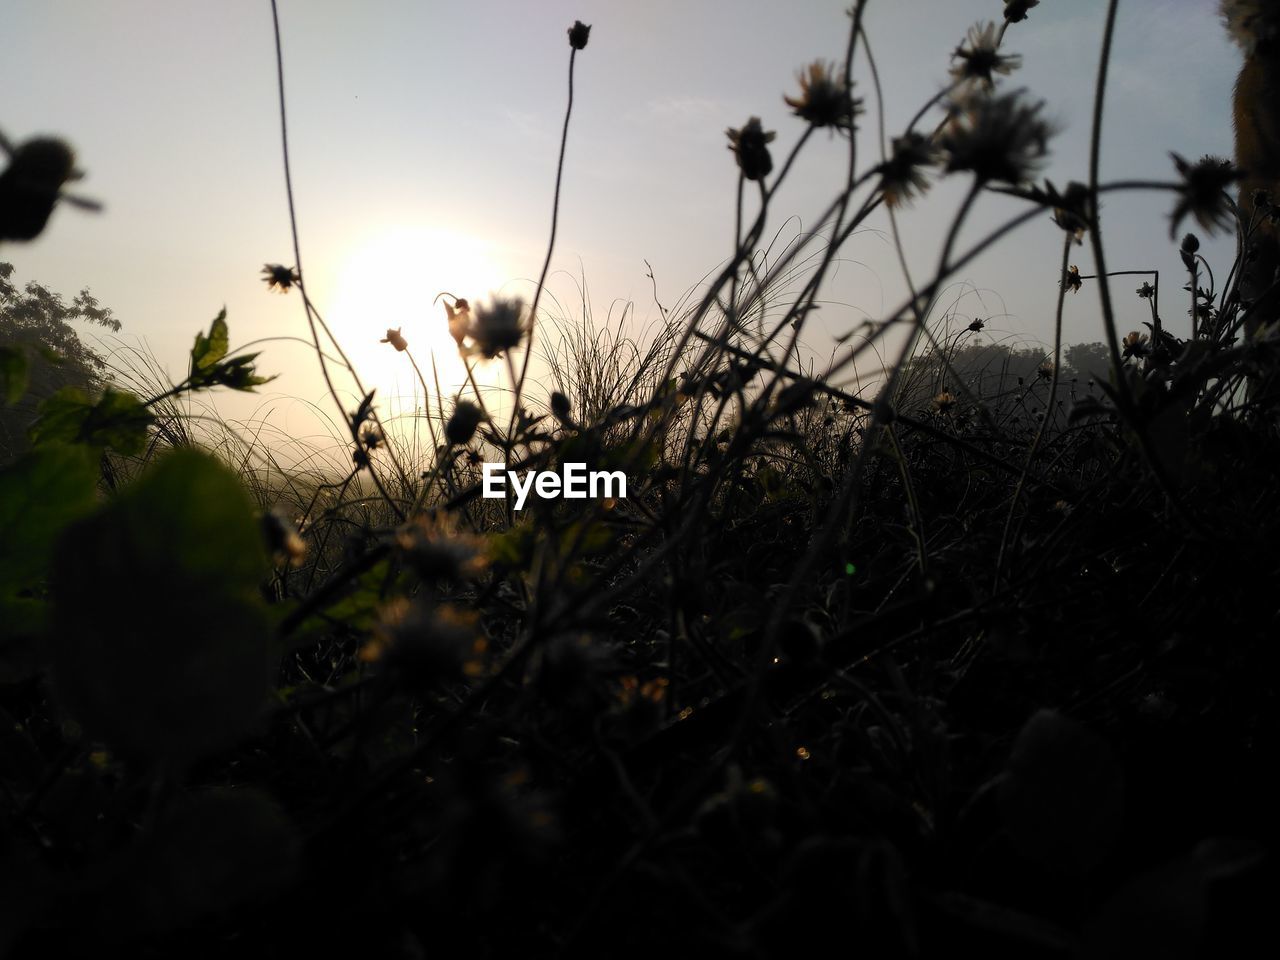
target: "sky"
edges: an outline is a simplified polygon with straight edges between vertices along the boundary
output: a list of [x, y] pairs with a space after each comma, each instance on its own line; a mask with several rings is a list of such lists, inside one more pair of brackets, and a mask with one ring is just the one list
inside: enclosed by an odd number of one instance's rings
[[[843, 58], [850, 0], [648, 0], [439, 0], [435, 2], [280, 0], [291, 156], [303, 265], [309, 292], [358, 368], [389, 405], [412, 405], [413, 370], [379, 338], [399, 327], [422, 363], [434, 352], [448, 393], [462, 374], [434, 296], [444, 290], [480, 302], [493, 291], [530, 297], [546, 248], [569, 62], [566, 30], [577, 18], [593, 26], [588, 47], [578, 55], [549, 307], [570, 323], [581, 322], [580, 287], [585, 283], [596, 323], [622, 316], [638, 336], [659, 316], [653, 295], [671, 307], [731, 253], [737, 174], [724, 131], [759, 115], [781, 158], [805, 129], [781, 98], [797, 92], [796, 72], [811, 61]], [[306, 337], [300, 299], [269, 294], [259, 275], [264, 263], [294, 264], [281, 156], [271, 9], [268, 0], [6, 0], [0, 43], [0, 129], [14, 142], [49, 133], [71, 142], [87, 175], [75, 190], [105, 204], [99, 215], [61, 207], [37, 242], [0, 246], [21, 280], [36, 280], [69, 296], [86, 285], [124, 324], [106, 350], [143, 349], [180, 380], [193, 336], [225, 305], [234, 345], [269, 337]], [[1173, 179], [1170, 153], [1231, 155], [1230, 96], [1239, 61], [1208, 0], [1122, 0], [1103, 135], [1102, 179]], [[1059, 129], [1045, 174], [1057, 184], [1086, 179], [1092, 96], [1106, 5], [1102, 0], [1043, 0], [1004, 42], [1024, 63], [1004, 85], [1027, 87]], [[946, 83], [951, 52], [975, 22], [1001, 19], [1001, 0], [870, 0], [866, 25], [885, 89], [884, 123], [890, 137]], [[943, 299], [962, 326], [979, 316], [994, 340], [1051, 343], [1062, 234], [1043, 217], [961, 272]], [[804, 340], [820, 367], [841, 335], [897, 306], [905, 287], [883, 216], [849, 239]], [[1168, 230], [1169, 196], [1148, 193], [1109, 199], [1101, 211], [1111, 270], [1161, 269], [1165, 325], [1185, 336], [1186, 310], [1173, 294], [1185, 282]], [[270, 413], [276, 428], [300, 436], [328, 402], [308, 348], [289, 340], [261, 345], [260, 369], [281, 376], [253, 398], [231, 398], [224, 409], [247, 420]], [[803, 236], [840, 188], [848, 155], [845, 141], [818, 131], [777, 197], [766, 236]], [[928, 273], [964, 187], [955, 176], [940, 184], [900, 220], [913, 272]], [[1063, 327], [1067, 343], [1102, 339], [1097, 300], [1088, 287], [1069, 301]], [[868, 163], [878, 157], [878, 119], [864, 58], [859, 58], [855, 91], [869, 105], [857, 135]], [[962, 239], [974, 239], [1017, 208], [994, 197], [980, 203]], [[1143, 278], [1117, 278], [1122, 328], [1138, 327], [1147, 308], [1128, 292]], [[1204, 249], [1225, 273], [1234, 245], [1222, 239]], [[1093, 271], [1086, 246], [1072, 257], [1086, 275]]]

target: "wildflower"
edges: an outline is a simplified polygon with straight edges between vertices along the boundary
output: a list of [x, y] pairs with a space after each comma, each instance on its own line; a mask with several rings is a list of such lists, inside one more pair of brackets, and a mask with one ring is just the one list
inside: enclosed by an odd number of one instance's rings
[[580, 50], [584, 49], [588, 42], [591, 25], [585, 25], [580, 21], [575, 20], [574, 24], [568, 31], [569, 43], [574, 50]]
[[266, 276], [262, 277], [270, 290], [285, 293], [294, 285], [300, 283], [300, 276], [295, 268], [287, 268], [279, 264], [266, 264], [261, 272]]
[[568, 420], [571, 415], [571, 405], [569, 400], [561, 391], [554, 391], [550, 397], [550, 407], [556, 418], [562, 421]]
[[1027, 19], [1029, 9], [1038, 5], [1040, 0], [1004, 0], [1005, 5], [1004, 18], [1008, 23], [1016, 23]]
[[772, 171], [772, 160], [766, 145], [777, 137], [774, 131], [764, 132], [759, 117], [751, 117], [741, 130], [728, 129], [726, 133], [730, 142], [729, 148], [734, 152], [737, 162], [744, 177], [749, 180], [761, 180]]
[[952, 67], [951, 74], [957, 82], [976, 82], [989, 91], [994, 85], [993, 74], [1008, 75], [1021, 65], [1021, 56], [1015, 54], [1003, 55], [999, 53], [999, 41], [995, 22], [971, 26], [966, 37], [968, 46], [959, 46], [953, 53], [953, 59], [961, 61]]
[[1171, 216], [1170, 236], [1172, 240], [1184, 216], [1191, 214], [1202, 228], [1212, 234], [1218, 229], [1231, 229], [1231, 204], [1225, 190], [1244, 175], [1229, 162], [1221, 158], [1206, 155], [1193, 165], [1175, 153], [1170, 153], [1182, 181], [1178, 188], [1179, 200]]
[[1067, 271], [1062, 281], [1062, 285], [1071, 293], [1077, 292], [1082, 286], [1082, 278], [1076, 265], [1071, 265]]
[[1148, 282], [1144, 282], [1140, 288], [1137, 288], [1136, 292], [1139, 298], [1146, 299], [1153, 299], [1155, 292], [1154, 287]]
[[932, 400], [932, 408], [934, 412], [941, 414], [945, 414], [950, 411], [956, 401], [954, 395], [947, 390], [943, 390], [936, 395]]
[[1136, 357], [1141, 358], [1147, 356], [1150, 352], [1151, 345], [1148, 336], [1137, 331], [1132, 331], [1123, 338], [1122, 358]]
[[519, 345], [525, 333], [525, 325], [523, 316], [524, 304], [520, 298], [494, 297], [490, 306], [477, 306], [468, 331], [474, 345], [473, 350], [490, 360], [505, 351]]
[[1072, 235], [1072, 239], [1078, 244], [1082, 244], [1084, 234], [1088, 227], [1090, 212], [1090, 195], [1088, 186], [1072, 180], [1060, 195], [1050, 182], [1044, 199], [1054, 207], [1053, 220], [1060, 228]]
[[480, 675], [483, 670], [483, 657], [487, 649], [487, 642], [477, 629], [478, 618], [475, 613], [447, 604], [434, 604], [420, 597], [414, 602], [398, 597], [383, 607], [371, 638], [361, 648], [358, 655], [363, 662], [378, 663], [422, 679]]
[[260, 522], [269, 552], [278, 565], [300, 566], [305, 556], [306, 546], [296, 527], [278, 506], [262, 514]]
[[1052, 379], [1055, 368], [1055, 363], [1051, 360], [1046, 360], [1037, 370], [1037, 376], [1039, 379], [1048, 380]]
[[473, 577], [483, 572], [487, 564], [480, 538], [457, 531], [443, 513], [434, 513], [430, 516], [417, 515], [396, 530], [395, 541], [409, 566], [425, 581]]
[[381, 343], [390, 343], [398, 353], [406, 350], [408, 346], [407, 342], [401, 334], [401, 327], [394, 329], [388, 329], [384, 338], [379, 341]]
[[456, 445], [462, 445], [467, 443], [471, 440], [483, 418], [483, 413], [477, 405], [469, 401], [462, 400], [457, 402], [453, 413], [447, 423], [445, 429], [445, 434], [450, 443]]
[[64, 182], [80, 178], [74, 167], [74, 153], [62, 140], [42, 137], [28, 140], [16, 148], [0, 137], [0, 145], [10, 158], [9, 165], [0, 176], [0, 239], [31, 240], [40, 234], [48, 223]]
[[986, 321], [979, 319], [975, 319], [968, 325], [967, 330], [971, 332], [980, 332], [984, 327]]
[[783, 97], [786, 104], [794, 109], [795, 114], [816, 127], [834, 127], [848, 130], [853, 128], [854, 119], [861, 110], [861, 100], [852, 97], [850, 89], [842, 78], [837, 78], [835, 66], [819, 60], [809, 65], [807, 74], [802, 70], [798, 75], [801, 91], [799, 98]]
[[1047, 155], [1047, 142], [1052, 133], [1051, 126], [1038, 115], [1045, 104], [1024, 102], [1025, 91], [1016, 90], [1002, 95], [969, 95], [953, 106], [954, 116], [942, 134], [940, 142], [948, 156], [946, 172], [971, 171], [982, 185], [994, 181], [1016, 185], [1026, 182]]
[[374, 450], [385, 442], [385, 438], [380, 429], [375, 425], [370, 424], [365, 427], [361, 433], [360, 437], [362, 445], [370, 450]]
[[918, 133], [913, 132], [892, 140], [893, 155], [878, 168], [881, 177], [880, 189], [886, 204], [893, 209], [907, 205], [917, 196], [924, 193], [929, 188], [929, 182], [922, 169], [934, 165], [938, 158], [937, 150], [928, 138]]
[[447, 315], [448, 330], [461, 352], [467, 335], [469, 331], [471, 320], [468, 300], [459, 298], [452, 307], [446, 302], [445, 307]]

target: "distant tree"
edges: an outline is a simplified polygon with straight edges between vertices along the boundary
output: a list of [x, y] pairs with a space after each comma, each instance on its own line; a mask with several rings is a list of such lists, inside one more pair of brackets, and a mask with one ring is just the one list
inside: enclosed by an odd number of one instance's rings
[[72, 386], [91, 394], [101, 389], [106, 369], [106, 361], [83, 342], [72, 323], [78, 321], [118, 331], [121, 325], [109, 308], [102, 307], [87, 289], [82, 289], [70, 303], [41, 284], [30, 281], [20, 288], [13, 280], [14, 266], [0, 261], [0, 350], [19, 351], [25, 360], [26, 392], [12, 405], [0, 404], [0, 460], [11, 460], [27, 448], [27, 430], [35, 416], [39, 402], [63, 387]]

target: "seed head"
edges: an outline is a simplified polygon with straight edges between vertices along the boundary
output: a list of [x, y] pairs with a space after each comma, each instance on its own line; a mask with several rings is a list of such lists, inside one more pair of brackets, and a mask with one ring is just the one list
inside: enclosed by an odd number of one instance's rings
[[1016, 90], [999, 95], [976, 93], [968, 95], [953, 105], [953, 117], [941, 135], [940, 143], [947, 155], [946, 172], [971, 171], [980, 183], [1002, 182], [1017, 186], [1028, 181], [1046, 157], [1048, 141], [1053, 132], [1051, 126], [1039, 116], [1044, 102], [1027, 103], [1024, 90]]
[[526, 332], [523, 301], [517, 297], [508, 298], [495, 296], [490, 304], [477, 306], [468, 331], [473, 344], [473, 350], [486, 358], [491, 359], [520, 344]]
[[999, 41], [996, 24], [988, 21], [985, 25], [980, 23], [970, 27], [966, 39], [967, 45], [958, 46], [953, 53], [953, 59], [959, 61], [951, 68], [952, 77], [959, 82], [973, 82], [990, 91], [994, 86], [994, 74], [1008, 75], [1021, 65], [1021, 56], [1014, 54], [1003, 55], [999, 51]]
[[269, 290], [281, 293], [286, 293], [296, 284], [300, 284], [300, 276], [295, 268], [287, 268], [280, 264], [266, 264], [261, 272], [264, 274], [263, 280], [267, 283]]
[[569, 42], [571, 47], [575, 50], [580, 50], [584, 49], [588, 42], [591, 25], [585, 25], [581, 21], [576, 21], [568, 31]]
[[469, 401], [462, 400], [457, 402], [454, 411], [446, 425], [445, 432], [446, 437], [451, 444], [458, 445], [463, 445], [470, 442], [483, 418], [483, 413], [477, 405]]
[[835, 66], [819, 60], [809, 65], [807, 71], [801, 71], [797, 76], [802, 91], [799, 97], [783, 97], [786, 104], [794, 109], [795, 114], [816, 127], [832, 127], [851, 131], [856, 116], [861, 112], [861, 101], [853, 97], [843, 78], [838, 76]]
[[382, 343], [390, 343], [398, 353], [406, 350], [408, 346], [407, 342], [401, 334], [401, 327], [394, 329], [388, 329], [384, 338], [378, 341]]
[[1203, 229], [1212, 234], [1219, 229], [1230, 229], [1232, 225], [1231, 206], [1226, 190], [1244, 175], [1229, 162], [1222, 158], [1206, 155], [1194, 164], [1190, 163], [1176, 153], [1170, 153], [1182, 181], [1178, 189], [1179, 199], [1171, 216], [1170, 239], [1174, 237], [1183, 218], [1190, 214]]
[[937, 163], [939, 153], [930, 140], [919, 133], [912, 132], [892, 140], [893, 155], [879, 166], [881, 192], [887, 205], [892, 208], [904, 207], [928, 189], [929, 181], [923, 170]]
[[772, 171], [772, 161], [767, 146], [777, 136], [774, 131], [764, 132], [759, 117], [751, 117], [741, 130], [728, 129], [726, 133], [730, 142], [729, 147], [733, 152], [744, 177], [749, 180], [761, 180]]

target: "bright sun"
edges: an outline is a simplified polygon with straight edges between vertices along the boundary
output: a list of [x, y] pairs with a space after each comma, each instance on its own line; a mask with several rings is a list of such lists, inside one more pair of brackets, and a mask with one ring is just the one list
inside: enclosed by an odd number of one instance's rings
[[[430, 413], [437, 415], [437, 396], [442, 397], [446, 417], [455, 395], [470, 393], [466, 370], [447, 328], [444, 300], [432, 302], [443, 291], [476, 303], [485, 299], [511, 277], [499, 265], [489, 244], [473, 236], [446, 230], [403, 226], [379, 230], [354, 242], [342, 262], [327, 319], [368, 390], [375, 387], [384, 424], [423, 408], [423, 387], [408, 356], [380, 341], [389, 329], [399, 328], [425, 381]], [[500, 364], [473, 362], [473, 373], [480, 388], [487, 396], [499, 388]]]

